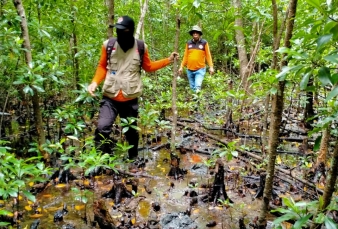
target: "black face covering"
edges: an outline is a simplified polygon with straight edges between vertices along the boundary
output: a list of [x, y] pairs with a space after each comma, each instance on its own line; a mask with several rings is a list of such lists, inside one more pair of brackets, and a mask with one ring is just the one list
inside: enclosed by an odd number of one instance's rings
[[116, 29], [117, 36], [117, 40], [119, 45], [122, 49], [125, 53], [126, 52], [134, 46], [135, 40], [133, 35], [134, 31], [132, 30], [127, 31], [120, 29]]

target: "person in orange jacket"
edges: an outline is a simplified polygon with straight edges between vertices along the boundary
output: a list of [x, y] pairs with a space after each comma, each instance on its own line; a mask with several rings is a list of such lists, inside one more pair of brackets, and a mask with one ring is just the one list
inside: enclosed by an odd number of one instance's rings
[[[109, 40], [104, 41], [101, 51], [101, 55], [97, 69], [93, 79], [87, 90], [93, 96], [99, 84], [104, 80], [103, 89], [103, 97], [100, 104], [98, 123], [95, 133], [94, 139], [97, 144], [101, 145], [101, 150], [108, 153], [111, 153], [112, 144], [107, 143], [102, 145], [102, 140], [106, 139], [110, 139], [110, 135], [112, 131], [112, 125], [118, 115], [122, 118], [132, 117], [137, 118], [139, 105], [138, 98], [142, 93], [141, 68], [148, 72], [155, 71], [164, 67], [173, 62], [175, 58], [178, 58], [178, 53], [174, 52], [167, 58], [156, 61], [152, 61], [149, 56], [147, 45], [143, 43], [144, 45], [144, 52], [142, 60], [139, 51], [138, 42], [134, 37], [135, 25], [134, 20], [128, 16], [123, 16], [118, 19], [117, 23], [113, 26], [116, 28], [117, 38], [112, 49], [110, 57], [107, 56], [107, 47]], [[128, 152], [129, 159], [134, 160], [138, 157], [138, 151], [139, 133], [135, 128], [130, 128], [125, 134], [127, 142], [133, 147]], [[137, 121], [132, 124], [137, 126]]]
[[201, 38], [203, 34], [201, 28], [195, 24], [189, 32], [192, 37], [186, 44], [184, 55], [181, 65], [178, 71], [179, 75], [181, 75], [184, 67], [187, 66], [187, 76], [189, 81], [190, 87], [194, 92], [198, 93], [201, 89], [203, 80], [206, 73], [206, 60], [209, 66], [209, 73], [212, 75], [214, 72], [212, 57], [210, 51], [208, 43], [206, 40]]

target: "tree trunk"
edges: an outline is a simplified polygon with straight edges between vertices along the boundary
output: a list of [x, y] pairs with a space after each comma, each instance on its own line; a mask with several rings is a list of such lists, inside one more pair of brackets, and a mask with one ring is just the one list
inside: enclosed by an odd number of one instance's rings
[[76, 22], [75, 20], [76, 16], [76, 12], [73, 4], [71, 4], [72, 20], [71, 20], [73, 28], [71, 42], [70, 41], [71, 46], [73, 61], [73, 76], [75, 81], [74, 84], [74, 88], [78, 90], [81, 90], [81, 87], [79, 83], [80, 82], [79, 71], [79, 61], [77, 57], [76, 59], [76, 56], [78, 52], [77, 36], [76, 31]]
[[[172, 121], [171, 140], [171, 147], [170, 145], [171, 154], [175, 154], [176, 148], [176, 137], [177, 117], [177, 107], [176, 103], [177, 99], [176, 91], [177, 81], [177, 58], [174, 58], [173, 68], [173, 72], [172, 91]], [[174, 48], [175, 52], [178, 52], [179, 41], [180, 29], [180, 17], [179, 13], [177, 13], [176, 20], [176, 30], [175, 43]]]
[[332, 195], [335, 190], [336, 178], [337, 180], [338, 172], [338, 141], [336, 141], [333, 156], [332, 162], [331, 169], [329, 172], [325, 188], [323, 198], [323, 205], [321, 209], [325, 209], [330, 203]]
[[[331, 166], [331, 170], [330, 170], [327, 178], [325, 187], [324, 191], [323, 200], [323, 205], [318, 207], [318, 213], [325, 211], [326, 207], [327, 208], [331, 201], [332, 196], [335, 190], [336, 181], [338, 176], [338, 140], [336, 140], [335, 147], [333, 154], [333, 156]], [[321, 228], [319, 224], [312, 224], [311, 229]], [[316, 218], [316, 216], [312, 217], [315, 218]]]
[[319, 152], [317, 158], [316, 164], [315, 167], [318, 167], [319, 164], [322, 163], [326, 164], [327, 155], [329, 143], [330, 137], [330, 124], [327, 128], [323, 129], [322, 135]]
[[108, 27], [107, 34], [108, 38], [112, 37], [113, 35], [113, 29], [112, 25], [114, 24], [114, 0], [107, 0], [108, 12]]
[[[285, 22], [287, 18], [287, 15], [284, 19], [281, 26], [279, 34], [278, 32], [278, 8], [276, 2], [276, 0], [272, 0], [272, 6], [273, 26], [273, 56], [272, 60], [271, 69], [274, 69], [279, 70], [279, 68], [277, 64], [278, 62], [278, 58], [276, 50], [278, 50], [280, 46], [281, 35], [284, 30], [285, 26]], [[267, 139], [266, 141], [267, 136], [268, 122], [268, 118], [270, 103], [270, 95], [269, 93], [266, 97], [265, 102], [265, 111], [264, 116], [262, 122], [263, 130], [262, 136], [263, 141], [262, 144], [262, 148], [264, 151], [266, 144], [267, 146]], [[287, 14], [288, 16], [288, 12], [287, 10]]]
[[[41, 150], [46, 161], [49, 161], [49, 154], [41, 149], [41, 147], [45, 142], [45, 135], [42, 118], [42, 114], [40, 108], [39, 100], [40, 100], [37, 90], [33, 88], [34, 95], [32, 97], [33, 110], [34, 114], [34, 119], [38, 137], [38, 141], [40, 152]], [[23, 45], [26, 51], [25, 52], [25, 58], [27, 66], [30, 67], [30, 64], [32, 61], [31, 47], [30, 43], [29, 34], [27, 23], [27, 21], [24, 8], [22, 4], [21, 0], [13, 0], [13, 3], [16, 8], [17, 12], [21, 19], [21, 26], [22, 36], [24, 41]]]
[[[311, 91], [307, 91], [306, 94], [306, 106], [305, 106], [303, 122], [304, 122], [306, 128], [308, 129], [312, 129], [313, 119], [308, 120], [310, 119], [309, 118], [313, 117], [315, 114], [313, 106], [314, 104], [314, 93]], [[313, 87], [313, 77], [311, 77], [308, 82], [307, 87], [309, 88]]]
[[[269, 157], [267, 171], [266, 183], [264, 191], [262, 204], [258, 222], [260, 228], [265, 228], [267, 223], [266, 220], [266, 215], [268, 211], [269, 202], [271, 198], [273, 185], [273, 181], [275, 168], [275, 164], [277, 153], [277, 149], [279, 142], [278, 140], [282, 118], [282, 114], [284, 102], [284, 95], [285, 81], [279, 81], [278, 86], [277, 93], [272, 96], [272, 112], [269, 137]], [[289, 13], [288, 24], [286, 30], [285, 41], [284, 46], [290, 49], [291, 45], [290, 41], [291, 39], [294, 26], [294, 20], [296, 13], [297, 4], [297, 0], [290, 0], [289, 5]], [[282, 61], [282, 66], [287, 66], [287, 62], [282, 58], [285, 61]]]
[[138, 40], [141, 32], [141, 30], [142, 29], [144, 22], [144, 17], [145, 17], [148, 5], [148, 0], [145, 0], [142, 7], [141, 11], [141, 15], [138, 23], [135, 35], [136, 40], [137, 38]]
[[[237, 46], [238, 55], [240, 66], [240, 75], [243, 87], [244, 88], [248, 85], [246, 73], [246, 68], [248, 65], [248, 61], [246, 49], [245, 37], [242, 29], [236, 29], [235, 31], [235, 35]], [[243, 22], [241, 14], [241, 1], [239, 0], [234, 0], [234, 6], [237, 13], [236, 15], [235, 26], [239, 28], [244, 28], [243, 26]]]

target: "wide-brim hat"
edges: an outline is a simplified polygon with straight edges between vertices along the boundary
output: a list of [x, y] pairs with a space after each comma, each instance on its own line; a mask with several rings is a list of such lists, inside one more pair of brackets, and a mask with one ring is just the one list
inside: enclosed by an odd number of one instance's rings
[[203, 35], [201, 28], [199, 26], [195, 25], [196, 26], [193, 26], [191, 30], [189, 32], [190, 35], [194, 34], [192, 33], [195, 32], [199, 32], [201, 36], [202, 35]]

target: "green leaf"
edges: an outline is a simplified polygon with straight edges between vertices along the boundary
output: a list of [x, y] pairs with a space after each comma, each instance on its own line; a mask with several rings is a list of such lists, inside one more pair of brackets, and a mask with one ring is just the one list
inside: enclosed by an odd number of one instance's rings
[[318, 136], [315, 141], [315, 143], [313, 149], [314, 152], [319, 150], [320, 144], [322, 137], [323, 136]]
[[278, 212], [283, 214], [290, 213], [290, 210], [288, 209], [282, 208], [278, 208], [274, 210], [271, 210], [271, 212]]
[[331, 78], [332, 84], [335, 85], [338, 81], [338, 73], [336, 73], [332, 75]]
[[11, 214], [11, 212], [7, 210], [1, 209], [0, 210], [0, 215], [6, 215]]
[[325, 86], [329, 84], [332, 85], [331, 78], [330, 69], [326, 67], [321, 67], [318, 72], [320, 82], [321, 82], [323, 86]]
[[200, 0], [196, 0], [193, 2], [193, 6], [196, 8], [198, 8], [200, 5], [201, 1]]
[[324, 35], [318, 38], [317, 41], [317, 51], [321, 50], [331, 39], [333, 35], [331, 34], [326, 34], [328, 35]]
[[19, 85], [24, 83], [23, 80], [16, 80], [18, 81], [14, 81], [13, 84], [15, 85]]
[[46, 31], [44, 30], [40, 30], [49, 38], [51, 38], [50, 34]]
[[328, 55], [323, 58], [328, 61], [333, 63], [338, 64], [338, 54], [331, 54], [333, 55]]
[[29, 85], [26, 85], [23, 89], [24, 93], [27, 94], [34, 95], [34, 93], [32, 89]]
[[78, 137], [69, 135], [69, 136], [66, 137], [70, 139], [72, 140], [76, 140], [79, 141]]
[[289, 72], [296, 72], [304, 67], [303, 65], [297, 65], [293, 66], [290, 67], [290, 66], [283, 67], [282, 71], [278, 74], [277, 74], [276, 78], [280, 81], [284, 81], [286, 76]]
[[328, 95], [326, 99], [325, 98], [325, 102], [327, 102], [333, 98], [338, 95], [338, 86], [336, 86]]
[[36, 200], [35, 196], [29, 192], [27, 191], [23, 191], [23, 193], [30, 201], [35, 202]]
[[123, 134], [126, 133], [129, 129], [128, 125], [126, 128], [125, 126], [122, 130], [122, 132]]
[[301, 90], [305, 90], [307, 87], [309, 81], [310, 75], [311, 77], [311, 72], [309, 72], [305, 74], [304, 75], [300, 83], [300, 88]]
[[234, 157], [238, 157], [238, 151], [232, 151], [231, 153]]
[[278, 90], [277, 89], [276, 87], [272, 87], [270, 90], [270, 92], [272, 95], [276, 94]]
[[76, 103], [82, 101], [86, 96], [82, 94], [83, 95], [78, 96], [75, 101]]
[[312, 215], [313, 214], [309, 214], [307, 215], [304, 217], [303, 217], [296, 221], [296, 222], [292, 228], [295, 229], [301, 229], [303, 225], [307, 223], [309, 219]]
[[291, 213], [283, 215], [282, 216], [277, 218], [273, 221], [273, 225], [278, 225], [283, 222], [286, 221], [293, 219], [297, 218], [296, 217], [296, 215]]
[[333, 21], [329, 21], [328, 24], [327, 22], [324, 28], [324, 33], [326, 34], [331, 33], [333, 32], [335, 27], [337, 26], [337, 22]]
[[321, 0], [306, 0], [307, 3], [318, 9], [318, 12], [319, 10], [322, 14], [326, 14], [325, 13], [323, 9], [320, 4]]
[[338, 227], [338, 226], [331, 218], [327, 217], [326, 216], [324, 223], [325, 223], [325, 227], [328, 229], [337, 229]]
[[323, 224], [325, 220], [326, 217], [325, 214], [321, 213], [320, 212], [314, 220], [315, 223], [319, 224]]
[[34, 88], [39, 92], [45, 92], [45, 90], [43, 88], [36, 85], [33, 85]]

